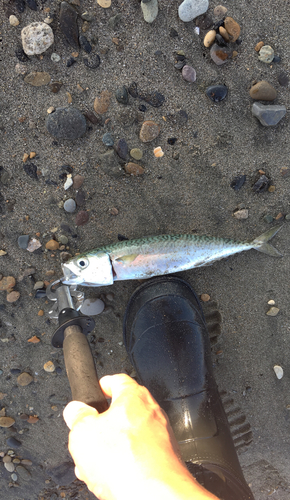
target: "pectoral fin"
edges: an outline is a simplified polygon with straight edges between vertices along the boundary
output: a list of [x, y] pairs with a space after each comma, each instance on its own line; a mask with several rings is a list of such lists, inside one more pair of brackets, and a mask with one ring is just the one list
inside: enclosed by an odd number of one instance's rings
[[128, 255], [127, 255], [120, 257], [116, 259], [115, 258], [116, 262], [120, 262], [124, 264], [129, 264], [133, 262], [138, 256], [138, 254], [130, 254]]

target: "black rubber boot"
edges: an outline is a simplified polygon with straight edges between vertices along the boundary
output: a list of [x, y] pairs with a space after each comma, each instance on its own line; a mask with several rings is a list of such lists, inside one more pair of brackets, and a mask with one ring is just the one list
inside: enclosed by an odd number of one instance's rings
[[212, 369], [210, 342], [204, 317], [198, 298], [188, 283], [178, 278], [165, 276], [148, 281], [139, 287], [132, 296], [128, 304], [124, 320], [124, 342], [132, 363], [142, 384], [148, 388], [150, 392], [167, 414], [179, 445], [182, 456], [189, 470], [204, 487], [224, 500], [254, 500], [251, 492], [245, 480], [240, 466], [227, 420], [217, 388]]

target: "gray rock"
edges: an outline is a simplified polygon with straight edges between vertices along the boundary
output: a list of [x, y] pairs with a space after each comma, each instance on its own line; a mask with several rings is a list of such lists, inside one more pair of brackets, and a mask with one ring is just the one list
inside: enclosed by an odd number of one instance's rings
[[77, 13], [75, 9], [70, 5], [66, 2], [61, 2], [61, 6], [59, 18], [59, 22], [60, 28], [62, 32], [65, 36], [69, 44], [76, 49], [80, 48], [79, 47], [78, 33], [77, 18]]
[[180, 5], [178, 9], [179, 18], [183, 21], [185, 22], [189, 22], [204, 13], [208, 10], [209, 4], [208, 0], [184, 0]]
[[53, 32], [50, 26], [45, 23], [41, 22], [34, 22], [23, 28], [21, 32], [21, 36], [23, 48], [24, 52], [28, 55], [40, 54], [44, 52], [52, 45], [54, 41], [54, 37]]
[[125, 86], [118, 88], [115, 93], [115, 96], [118, 102], [125, 105], [128, 104], [129, 98], [128, 92]]
[[266, 105], [255, 102], [252, 107], [252, 113], [260, 122], [264, 126], [274, 126], [278, 124], [281, 119], [285, 116], [286, 112], [286, 107], [283, 105]]
[[21, 465], [20, 465], [16, 467], [16, 471], [19, 475], [22, 478], [20, 479], [26, 480], [24, 481], [30, 480], [31, 476], [30, 472], [24, 467]]
[[5, 462], [4, 465], [5, 469], [9, 472], [11, 473], [14, 472], [15, 468], [15, 465], [11, 462]]
[[73, 213], [74, 212], [76, 208], [76, 204], [74, 200], [73, 199], [69, 199], [65, 201], [64, 206], [64, 210], [69, 213]]
[[17, 476], [14, 472], [11, 476], [11, 478], [14, 482], [17, 481]]
[[47, 129], [50, 134], [58, 139], [74, 140], [84, 135], [86, 131], [86, 121], [84, 115], [77, 109], [72, 107], [68, 108], [61, 107], [56, 109], [54, 113], [48, 115], [46, 119], [46, 125]]
[[112, 136], [109, 132], [108, 132], [104, 134], [102, 138], [102, 142], [107, 146], [110, 147], [114, 145], [114, 140]]
[[128, 156], [128, 146], [126, 141], [124, 140], [126, 139], [119, 139], [117, 143], [115, 149], [115, 150], [120, 158], [124, 160], [126, 160]]
[[[56, 484], [63, 486], [71, 484], [76, 478], [74, 471], [74, 464], [70, 462], [64, 462], [54, 467], [48, 468], [46, 471], [47, 473], [52, 479]], [[17, 469], [18, 471], [18, 466]]]
[[30, 237], [29, 235], [20, 235], [18, 239], [18, 244], [19, 248], [27, 250], [25, 249], [27, 249]]
[[141, 7], [144, 19], [147, 23], [152, 23], [156, 18], [158, 14], [158, 0], [151, 0], [146, 2], [142, 1], [141, 2]]
[[6, 443], [9, 448], [14, 448], [12, 449], [19, 448], [22, 444], [22, 443], [13, 437], [12, 436], [10, 437], [6, 440]]

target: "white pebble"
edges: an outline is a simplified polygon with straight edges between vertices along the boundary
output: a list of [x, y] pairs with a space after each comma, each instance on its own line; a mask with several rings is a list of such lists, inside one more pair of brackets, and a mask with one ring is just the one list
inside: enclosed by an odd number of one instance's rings
[[9, 18], [9, 22], [11, 26], [18, 26], [20, 22], [19, 22], [18, 18], [14, 15], [10, 15]]
[[17, 480], [17, 476], [14, 472], [11, 476], [11, 478], [15, 483]]
[[199, 27], [195, 27], [194, 29], [194, 33], [197, 35], [201, 34], [200, 33], [200, 28]]
[[85, 299], [80, 309], [80, 312], [85, 315], [89, 315], [92, 316], [97, 315], [103, 312], [105, 306], [104, 302], [100, 299]]
[[41, 22], [34, 22], [22, 29], [21, 34], [23, 49], [27, 55], [31, 55], [40, 54], [44, 52], [53, 44], [54, 40], [54, 35], [52, 30], [50, 26], [45, 23]]
[[52, 106], [47, 109], [47, 113], [50, 114], [54, 112], [55, 110], [56, 109]]
[[14, 472], [15, 468], [14, 464], [11, 462], [6, 462], [5, 461], [4, 466], [9, 473]]
[[276, 364], [273, 368], [274, 371], [278, 379], [282, 379], [283, 375], [284, 375], [283, 368], [281, 366], [277, 365]]
[[51, 56], [51, 60], [54, 62], [59, 62], [61, 58], [58, 54], [54, 53], [52, 53]]
[[74, 212], [76, 208], [76, 204], [74, 200], [71, 198], [64, 202], [62, 206], [61, 207], [59, 203], [59, 206], [61, 209], [63, 205], [64, 210], [69, 213], [73, 213]]
[[275, 301], [273, 300], [269, 300], [268, 303], [268, 305], [275, 305]]
[[208, 10], [209, 5], [209, 1], [207, 0], [184, 0], [180, 5], [178, 9], [179, 18], [183, 21], [185, 22], [189, 22], [196, 18], [198, 16], [204, 13]]
[[269, 316], [276, 317], [279, 312], [279, 308], [272, 306], [266, 314]]
[[72, 174], [68, 174], [67, 177], [66, 181], [64, 185], [64, 189], [67, 190], [73, 185]]

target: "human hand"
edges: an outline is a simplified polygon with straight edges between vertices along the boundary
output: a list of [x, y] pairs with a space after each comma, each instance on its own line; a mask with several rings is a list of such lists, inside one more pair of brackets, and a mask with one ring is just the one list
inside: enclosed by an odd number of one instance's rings
[[75, 400], [68, 404], [64, 411], [64, 418], [71, 431], [69, 435], [69, 450], [76, 464], [76, 474], [100, 500], [146, 500], [151, 496], [151, 500], [165, 498], [169, 500], [182, 499], [217, 499], [210, 494], [195, 481], [187, 470], [180, 457], [177, 443], [167, 417], [147, 389], [126, 375], [125, 374], [102, 377], [100, 384], [105, 396], [112, 399], [110, 409], [99, 415], [97, 410]]

